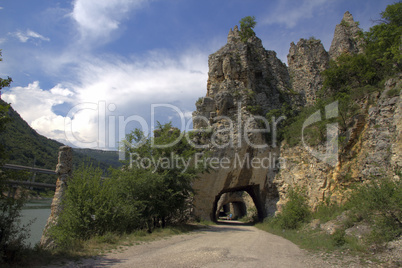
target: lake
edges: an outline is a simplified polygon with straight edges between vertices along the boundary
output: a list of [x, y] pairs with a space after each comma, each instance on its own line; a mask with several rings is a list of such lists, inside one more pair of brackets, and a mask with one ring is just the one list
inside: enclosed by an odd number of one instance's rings
[[22, 217], [21, 220], [22, 224], [28, 224], [31, 220], [35, 220], [29, 228], [30, 232], [30, 236], [27, 241], [27, 242], [31, 244], [31, 247], [40, 242], [41, 236], [51, 211], [51, 206], [52, 200], [50, 197], [49, 199], [35, 200], [31, 200], [27, 202], [21, 212]]

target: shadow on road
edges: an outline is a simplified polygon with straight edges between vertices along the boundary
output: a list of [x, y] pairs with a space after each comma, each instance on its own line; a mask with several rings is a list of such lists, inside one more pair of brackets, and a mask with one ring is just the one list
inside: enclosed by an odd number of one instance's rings
[[254, 223], [250, 222], [248, 222], [246, 223], [234, 220], [218, 220], [217, 223], [219, 225], [237, 226], [254, 226]]

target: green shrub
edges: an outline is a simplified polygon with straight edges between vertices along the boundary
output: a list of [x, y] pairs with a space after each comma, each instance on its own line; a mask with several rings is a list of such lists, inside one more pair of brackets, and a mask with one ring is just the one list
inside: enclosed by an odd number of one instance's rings
[[[32, 222], [26, 225], [21, 225], [21, 211], [26, 199], [23, 197], [16, 199], [12, 197], [3, 196], [2, 192], [0, 192], [1, 196], [0, 201], [0, 263], [14, 263], [20, 261], [23, 257], [23, 253], [29, 246], [26, 241], [29, 237], [29, 226]], [[2, 178], [0, 178], [0, 186], [2, 190], [14, 191], [13, 187], [9, 186], [8, 189], [2, 185]], [[1, 172], [0, 176], [3, 176]]]
[[290, 189], [287, 196], [288, 202], [284, 206], [282, 212], [274, 218], [273, 218], [271, 223], [275, 226], [279, 227], [283, 229], [296, 229], [300, 227], [304, 223], [309, 221], [311, 217], [311, 212], [307, 202], [306, 192], [298, 188], [294, 189]]
[[328, 198], [325, 202], [321, 202], [317, 207], [313, 214], [312, 213], [312, 218], [317, 219], [319, 219], [321, 223], [324, 223], [335, 218], [342, 213], [345, 209], [343, 206], [336, 203], [331, 203], [329, 199]]
[[247, 42], [247, 41], [250, 37], [255, 36], [255, 33], [253, 29], [256, 25], [255, 17], [253, 16], [249, 16], [242, 18], [240, 21], [240, 35], [242, 42]]
[[338, 229], [331, 235], [332, 241], [333, 239], [334, 246], [339, 247], [343, 246], [346, 242], [345, 235], [345, 231], [342, 229]]
[[134, 202], [130, 203], [120, 197], [121, 193], [120, 182], [111, 178], [102, 179], [102, 171], [101, 169], [83, 165], [74, 172], [68, 183], [68, 187], [63, 200], [63, 210], [59, 218], [58, 225], [52, 227], [51, 234], [55, 239], [58, 246], [62, 248], [67, 248], [74, 244], [79, 240], [86, 240], [93, 236], [98, 235], [102, 236], [108, 232], [116, 232], [121, 233], [132, 230], [138, 227], [139, 217], [138, 204]]
[[387, 96], [390, 97], [398, 96], [400, 94], [401, 90], [401, 88], [394, 88], [392, 89], [387, 92]]
[[394, 181], [394, 180], [387, 178], [381, 178], [359, 186], [356, 189], [351, 195], [345, 207], [351, 211], [350, 216], [355, 221], [365, 220], [370, 223], [370, 225], [374, 227], [372, 232], [368, 238], [370, 242], [378, 244], [395, 239], [402, 234], [402, 184], [401, 180]]

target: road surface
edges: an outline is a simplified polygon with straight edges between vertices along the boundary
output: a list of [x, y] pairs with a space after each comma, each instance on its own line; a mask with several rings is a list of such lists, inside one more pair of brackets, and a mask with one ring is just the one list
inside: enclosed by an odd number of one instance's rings
[[260, 230], [252, 226], [231, 224], [229, 225], [216, 225], [207, 227], [187, 234], [174, 236], [161, 240], [142, 244], [129, 247], [122, 252], [109, 253], [103, 256], [99, 256], [94, 259], [83, 260], [78, 263], [67, 265], [71, 267], [179, 267], [280, 267], [306, 267], [304, 261], [306, 257], [301, 249], [289, 241], [282, 238]]

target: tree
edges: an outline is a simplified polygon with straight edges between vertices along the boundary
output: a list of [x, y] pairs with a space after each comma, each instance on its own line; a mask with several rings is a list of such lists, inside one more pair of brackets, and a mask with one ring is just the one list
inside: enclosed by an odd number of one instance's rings
[[[3, 262], [12, 262], [21, 257], [21, 253], [26, 247], [25, 241], [29, 236], [27, 228], [30, 225], [20, 226], [21, 210], [25, 202], [25, 201], [22, 191], [20, 198], [16, 199], [14, 197], [10, 197], [5, 193], [15, 190], [10, 186], [4, 182], [8, 179], [6, 176], [0, 169], [0, 264]], [[10, 120], [8, 113], [9, 105], [1, 100], [0, 101], [0, 134], [6, 129], [7, 124]], [[0, 90], [5, 87], [9, 87], [12, 80], [9, 76], [7, 79], [0, 78]], [[0, 143], [0, 165], [3, 164], [5, 157], [4, 147]], [[2, 61], [2, 55], [0, 49], [0, 61]]]
[[[127, 198], [132, 198], [143, 203], [143, 208], [142, 213], [143, 217], [148, 223], [152, 222], [157, 225], [160, 221], [163, 226], [167, 223], [176, 221], [185, 216], [189, 198], [194, 193], [191, 184], [198, 174], [203, 171], [203, 167], [192, 165], [192, 158], [197, 151], [189, 144], [185, 138], [180, 138], [181, 135], [180, 130], [172, 127], [171, 123], [162, 125], [158, 122], [157, 130], [154, 133], [154, 137], [149, 138], [145, 137], [144, 133], [137, 129], [126, 136], [126, 152], [129, 152], [131, 156], [131, 164], [126, 169], [117, 171], [117, 176], [123, 179], [127, 185]], [[162, 148], [162, 145], [170, 145]]]
[[[5, 87], [9, 87], [12, 81], [13, 80], [9, 77], [6, 79], [4, 79], [0, 78], [0, 89], [4, 88]], [[0, 48], [0, 61], [2, 61], [2, 53]]]
[[370, 31], [365, 34], [365, 38], [367, 43], [366, 48], [366, 53], [381, 71], [382, 76], [389, 75], [402, 70], [402, 56], [401, 49], [402, 43], [401, 39], [402, 31], [402, 2], [399, 2], [392, 5], [387, 6], [386, 10], [381, 13], [382, 18], [381, 23], [370, 28]]
[[253, 16], [249, 16], [242, 18], [239, 23], [240, 23], [240, 35], [241, 39], [243, 42], [247, 42], [247, 41], [250, 37], [255, 36], [255, 34], [254, 30], [253, 30], [257, 23], [256, 24], [255, 17]]
[[335, 61], [331, 61], [328, 69], [323, 72], [324, 80], [322, 92], [326, 92], [329, 88], [333, 93], [341, 92], [346, 93], [350, 93], [351, 88], [370, 86], [376, 86], [380, 81], [389, 76], [402, 71], [402, 60], [401, 45], [402, 25], [401, 21], [402, 13], [402, 2], [387, 6], [385, 11], [381, 13], [382, 17], [381, 23], [374, 26], [367, 32], [363, 34], [365, 41], [364, 53], [355, 55], [344, 54], [338, 57]]
[[139, 203], [125, 198], [124, 193], [127, 191], [126, 184], [119, 179], [109, 178], [102, 178], [102, 170], [84, 164], [74, 171], [72, 176], [69, 180], [67, 190], [63, 199], [63, 210], [58, 220], [58, 224], [53, 226], [50, 230], [50, 234], [55, 240], [57, 247], [67, 249], [74, 245], [74, 241], [88, 239], [97, 235], [103, 235], [108, 232], [119, 233], [128, 233], [140, 227], [140, 215], [138, 207]]

